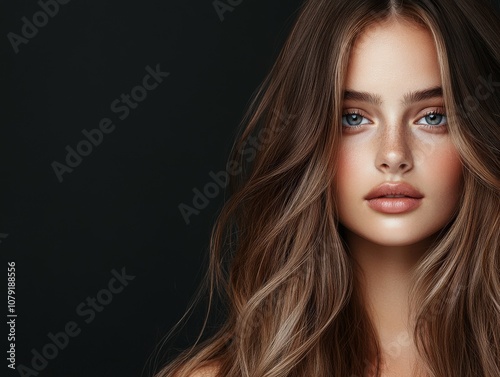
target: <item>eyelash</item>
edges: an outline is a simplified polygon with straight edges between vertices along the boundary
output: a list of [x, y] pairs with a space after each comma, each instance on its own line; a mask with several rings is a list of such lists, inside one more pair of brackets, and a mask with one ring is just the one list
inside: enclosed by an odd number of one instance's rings
[[[430, 115], [440, 115], [444, 117], [446, 120], [446, 114], [437, 110], [433, 110], [428, 112], [421, 118], [424, 118]], [[425, 128], [429, 128], [434, 129], [442, 127], [446, 125], [448, 123], [446, 122], [442, 123], [444, 124], [436, 125], [430, 125], [420, 124]]]
[[[357, 115], [362, 117], [365, 118], [358, 110], [353, 110], [355, 111], [349, 111], [344, 113], [342, 117], [349, 115]], [[359, 128], [363, 126], [363, 124], [355, 126], [346, 126], [342, 124], [342, 128], [345, 129], [355, 129]]]
[[[430, 115], [440, 115], [446, 118], [446, 114], [443, 112], [436, 110], [431, 110], [433, 111], [429, 111], [423, 115], [420, 119], [424, 118]], [[357, 110], [352, 110], [354, 111], [348, 111], [343, 114], [342, 117], [349, 115], [357, 115], [367, 119], [361, 112]], [[444, 123], [440, 125], [436, 125], [420, 124], [419, 125], [425, 127], [423, 128], [434, 129], [439, 128], [444, 126], [448, 123]], [[350, 130], [359, 128], [365, 125], [363, 124], [352, 126], [344, 126], [342, 123], [342, 128], [345, 129], [350, 129]]]

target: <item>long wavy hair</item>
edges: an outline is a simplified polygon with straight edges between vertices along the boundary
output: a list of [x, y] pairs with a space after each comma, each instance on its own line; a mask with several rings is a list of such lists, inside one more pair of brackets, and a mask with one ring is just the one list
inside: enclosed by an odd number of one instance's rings
[[341, 135], [342, 99], [348, 59], [356, 39], [368, 25], [393, 17], [401, 17], [422, 25], [432, 34], [438, 53], [450, 136], [460, 154], [463, 165], [463, 193], [456, 213], [414, 268], [410, 296], [411, 309], [416, 319], [412, 334], [418, 353], [425, 365], [425, 374], [434, 377], [500, 377], [500, 81], [500, 18], [496, 9], [486, 0], [309, 0], [304, 3], [273, 67], [254, 95], [230, 154], [232, 174], [229, 196], [219, 214], [211, 235], [208, 273], [197, 297], [208, 297], [208, 302], [223, 302], [216, 310], [224, 319], [215, 331], [178, 355], [157, 373], [157, 377], [186, 377], [201, 367], [217, 362], [220, 377], [278, 377], [329, 376], [348, 377], [381, 376], [381, 345], [363, 304], [356, 280], [356, 266], [344, 239], [333, 192], [338, 148]]

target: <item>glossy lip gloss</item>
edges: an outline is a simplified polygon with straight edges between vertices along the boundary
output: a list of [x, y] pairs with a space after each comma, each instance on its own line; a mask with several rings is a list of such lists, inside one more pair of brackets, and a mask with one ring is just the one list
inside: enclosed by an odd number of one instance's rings
[[379, 212], [391, 214], [402, 213], [408, 212], [420, 206], [424, 196], [415, 188], [407, 182], [385, 182], [370, 191], [365, 198], [368, 202], [369, 207]]
[[403, 213], [408, 212], [416, 208], [421, 205], [422, 200], [421, 198], [401, 197], [390, 198], [384, 197], [379, 197], [368, 200], [368, 206], [376, 211], [390, 214]]

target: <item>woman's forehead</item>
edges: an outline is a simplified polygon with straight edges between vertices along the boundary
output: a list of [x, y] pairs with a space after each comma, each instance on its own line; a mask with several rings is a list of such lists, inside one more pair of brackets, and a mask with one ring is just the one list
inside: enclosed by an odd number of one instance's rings
[[366, 91], [376, 93], [380, 91], [387, 92], [386, 90], [407, 92], [416, 88], [436, 87], [441, 85], [441, 74], [436, 47], [430, 31], [416, 24], [405, 21], [393, 20], [395, 21], [374, 24], [365, 29], [355, 42], [349, 58], [345, 87], [353, 90]]

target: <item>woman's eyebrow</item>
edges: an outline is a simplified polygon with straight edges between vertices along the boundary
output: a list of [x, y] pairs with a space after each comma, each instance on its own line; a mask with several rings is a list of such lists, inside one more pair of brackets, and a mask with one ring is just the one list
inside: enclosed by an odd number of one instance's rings
[[404, 106], [408, 106], [414, 103], [434, 98], [443, 98], [443, 92], [442, 87], [432, 87], [434, 88], [425, 89], [421, 91], [416, 91], [410, 92], [404, 95], [402, 103]]
[[[442, 87], [438, 86], [418, 91], [413, 91], [405, 94], [401, 102], [403, 106], [408, 106], [416, 102], [418, 102], [433, 98], [441, 98], [443, 95]], [[382, 96], [366, 92], [362, 92], [351, 90], [344, 90], [344, 100], [355, 100], [369, 103], [373, 105], [380, 106], [383, 102], [381, 97]]]

